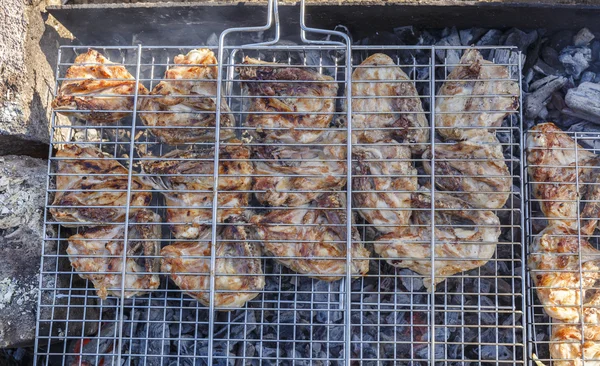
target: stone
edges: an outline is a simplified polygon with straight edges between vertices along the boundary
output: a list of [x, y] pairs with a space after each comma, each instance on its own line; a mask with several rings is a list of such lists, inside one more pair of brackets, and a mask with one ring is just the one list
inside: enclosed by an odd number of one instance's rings
[[589, 44], [595, 37], [593, 33], [588, 29], [586, 28], [582, 28], [573, 38], [573, 45], [576, 46], [585, 46]]
[[577, 88], [573, 88], [568, 91], [565, 98], [566, 105], [581, 118], [596, 123], [600, 124], [600, 84], [586, 82], [580, 84]]
[[[531, 90], [535, 90], [534, 92], [527, 95], [524, 102], [525, 114], [526, 118], [534, 118], [540, 116], [540, 112], [544, 109], [552, 94], [566, 84], [567, 80], [566, 78], [558, 76], [548, 76], [537, 81], [531, 85]], [[547, 109], [545, 113], [547, 116]]]
[[592, 59], [591, 54], [591, 49], [587, 47], [582, 46], [578, 47], [567, 47], [560, 52], [559, 59], [565, 68], [567, 74], [572, 75], [576, 79], [578, 79], [581, 73], [589, 67], [589, 63]]
[[[41, 260], [41, 246], [42, 242], [46, 253], [56, 252], [56, 242], [51, 240], [44, 241], [44, 235], [53, 236], [52, 227], [45, 234], [43, 223], [46, 179], [47, 175], [47, 161], [24, 156], [0, 156], [0, 257], [2, 261], [0, 265], [0, 349], [33, 345], [35, 335]], [[42, 295], [42, 303], [53, 305], [43, 308], [40, 319], [67, 319], [67, 296], [58, 296], [57, 290], [48, 290], [52, 288], [70, 289], [70, 275], [58, 276], [45, 274]], [[74, 306], [68, 314], [70, 320], [68, 334], [73, 335], [82, 335], [83, 302], [81, 298], [72, 298], [70, 304]], [[90, 322], [98, 317], [97, 309], [88, 308], [85, 315], [89, 321], [86, 325], [86, 333], [95, 332], [98, 323]], [[44, 262], [44, 272], [56, 271], [57, 265], [55, 256]], [[64, 322], [55, 322], [53, 328], [55, 335], [66, 329]], [[67, 258], [61, 258], [58, 266], [59, 270], [70, 270]], [[43, 335], [49, 332], [48, 324], [42, 324], [39, 334]], [[67, 290], [61, 290], [65, 295]], [[88, 300], [88, 305], [94, 305]]]

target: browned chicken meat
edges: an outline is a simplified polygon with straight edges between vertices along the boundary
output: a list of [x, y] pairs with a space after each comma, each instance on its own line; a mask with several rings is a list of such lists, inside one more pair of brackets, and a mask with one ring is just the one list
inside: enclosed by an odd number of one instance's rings
[[399, 231], [410, 224], [412, 193], [418, 189], [417, 172], [412, 163], [410, 147], [399, 144], [394, 140], [384, 140], [377, 144], [361, 145], [353, 147], [353, 155], [357, 161], [353, 165], [353, 206], [364, 219], [382, 233], [390, 233]]
[[529, 131], [527, 141], [529, 173], [531, 178], [534, 197], [538, 200], [542, 211], [551, 224], [564, 225], [573, 230], [580, 228], [582, 235], [589, 236], [594, 232], [600, 217], [600, 157], [577, 145], [571, 137], [562, 131], [551, 122], [537, 125]]
[[[435, 182], [437, 187], [467, 202], [476, 208], [497, 209], [503, 207], [511, 194], [512, 180], [507, 166], [505, 162], [501, 146], [494, 134], [486, 133], [465, 141], [448, 144], [439, 143], [435, 145]], [[431, 175], [431, 146], [423, 154], [423, 165], [427, 173]]]
[[252, 98], [246, 125], [250, 128], [249, 132], [258, 142], [310, 143], [318, 139], [331, 124], [335, 110], [335, 99], [338, 89], [338, 85], [331, 77], [323, 75], [309, 69], [268, 62], [246, 57], [243, 66], [239, 68], [240, 77]]
[[430, 290], [432, 286], [431, 280], [432, 266], [434, 275], [434, 286], [443, 281], [448, 277], [458, 273], [468, 271], [482, 266], [490, 260], [494, 254], [500, 233], [500, 221], [494, 212], [472, 208], [468, 203], [444, 193], [436, 192], [435, 207], [435, 214], [434, 259], [431, 258], [431, 210], [431, 202], [430, 195], [426, 193], [413, 193], [413, 206], [412, 225], [401, 231], [388, 234], [379, 237], [374, 245], [375, 252], [387, 260], [391, 265], [401, 268], [407, 268], [424, 276], [424, 285]]
[[253, 189], [259, 202], [265, 205], [277, 207], [282, 206], [295, 207], [308, 204], [325, 192], [340, 190], [346, 183], [346, 143], [345, 132], [339, 131], [329, 131], [313, 144], [303, 145], [260, 145], [254, 147], [254, 174]]
[[[207, 148], [187, 151], [175, 150], [158, 159], [150, 158], [143, 163], [143, 170], [148, 174], [152, 174], [156, 189], [161, 189], [167, 205], [167, 220], [175, 237], [179, 239], [191, 239], [198, 238], [203, 228], [211, 223], [212, 217], [213, 189], [213, 166], [214, 148]], [[251, 186], [252, 166], [248, 160], [250, 156], [249, 150], [238, 141], [233, 140], [222, 146], [219, 155], [218, 214], [218, 222], [222, 222], [229, 217], [242, 215], [248, 205]]]
[[[198, 49], [190, 51], [187, 55], [179, 55], [174, 58], [174, 66], [165, 71], [165, 79], [156, 85], [149, 97], [145, 97], [140, 106], [140, 111], [152, 111], [152, 113], [139, 113], [142, 120], [146, 126], [157, 127], [149, 129], [161, 142], [173, 145], [192, 142], [213, 141], [215, 137], [216, 113], [217, 75], [218, 69], [217, 60], [213, 52], [208, 49]], [[221, 99], [220, 139], [224, 140], [234, 137], [234, 129], [235, 121], [225, 100]]]
[[52, 103], [52, 107], [58, 112], [97, 124], [113, 124], [131, 113], [133, 109], [136, 90], [138, 95], [145, 95], [149, 92], [141, 83], [137, 83], [134, 78], [124, 66], [110, 61], [98, 52], [90, 49], [87, 53], [78, 55], [73, 64], [68, 70], [56, 97]]
[[[261, 253], [259, 245], [248, 241], [246, 230], [240, 218], [231, 218], [228, 225], [218, 228], [218, 234], [216, 246], [215, 287], [214, 306], [223, 310], [243, 307], [247, 302], [256, 297], [264, 287], [265, 283], [260, 257]], [[162, 249], [162, 272], [168, 273], [176, 285], [189, 295], [197, 299], [206, 306], [210, 306], [210, 269], [211, 247], [211, 231], [209, 227], [200, 233], [198, 241], [190, 242], [180, 242], [169, 245]]]
[[596, 366], [600, 365], [600, 326], [596, 325], [585, 325], [582, 333], [581, 326], [565, 324], [561, 325], [555, 325], [553, 328], [550, 345], [550, 354], [553, 359], [553, 366]]
[[390, 57], [384, 54], [378, 53], [365, 59], [353, 73], [352, 100], [353, 117], [352, 122], [354, 142], [365, 143], [370, 143], [393, 139], [403, 142], [410, 142], [413, 152], [418, 153], [422, 152], [425, 143], [429, 141], [429, 125], [413, 81], [398, 67]]
[[[158, 273], [161, 232], [160, 227], [160, 216], [148, 210], [144, 209], [136, 211], [129, 220], [128, 242], [124, 246], [124, 224], [101, 226], [86, 229], [81, 233], [69, 237], [67, 251], [72, 266], [82, 278], [90, 280], [94, 285], [100, 298], [105, 299], [108, 295], [121, 296], [123, 287], [122, 273], [125, 269], [125, 288], [124, 297], [129, 298], [133, 296], [144, 294], [149, 291], [158, 288], [160, 281]], [[123, 268], [123, 253], [125, 249], [125, 268]]]
[[535, 237], [531, 245], [528, 264], [531, 271], [531, 276], [536, 287], [538, 297], [548, 315], [562, 321], [575, 322], [580, 320], [582, 308], [585, 322], [597, 322], [600, 303], [598, 296], [588, 296], [596, 292], [594, 288], [596, 283], [600, 278], [600, 251], [596, 250], [588, 241], [582, 238], [580, 242], [577, 234], [565, 227], [556, 225], [548, 227]]
[[494, 132], [492, 128], [500, 126], [503, 120], [508, 114], [517, 110], [519, 105], [519, 87], [517, 81], [511, 80], [511, 76], [507, 67], [498, 65], [484, 59], [482, 55], [475, 49], [469, 49], [463, 54], [458, 66], [453, 69], [440, 89], [436, 98], [436, 119], [435, 124], [438, 133], [446, 139], [459, 140], [464, 140], [486, 132]]
[[[57, 222], [61, 222], [64, 226], [97, 225], [124, 221], [126, 215], [128, 178], [128, 170], [116, 160], [93, 147], [86, 147], [72, 144], [68, 144], [56, 153], [57, 166], [56, 173], [56, 192], [52, 206], [49, 211]], [[151, 187], [138, 178], [133, 176], [131, 180], [130, 214], [143, 207], [149, 205], [151, 198]]]
[[[330, 193], [320, 196], [311, 206], [274, 210], [264, 215], [255, 215], [251, 220], [256, 226], [257, 237], [262, 241], [264, 250], [280, 263], [296, 272], [315, 278], [328, 281], [338, 280], [346, 274], [346, 257], [347, 253], [346, 234], [346, 207], [343, 194]], [[353, 228], [352, 237], [353, 237], [350, 268], [352, 275], [357, 276], [365, 275], [369, 268], [369, 253], [361, 241], [357, 230]]]

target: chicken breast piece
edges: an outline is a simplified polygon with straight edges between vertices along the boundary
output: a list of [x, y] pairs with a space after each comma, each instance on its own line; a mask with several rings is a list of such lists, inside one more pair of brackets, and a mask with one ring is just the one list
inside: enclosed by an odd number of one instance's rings
[[390, 264], [399, 268], [407, 268], [423, 276], [424, 285], [428, 289], [432, 290], [431, 275], [434, 264], [434, 286], [444, 281], [448, 277], [458, 273], [468, 271], [482, 266], [490, 260], [494, 255], [500, 234], [500, 222], [498, 218], [493, 212], [474, 208], [464, 201], [440, 192], [435, 193], [435, 216], [434, 259], [431, 258], [431, 211], [431, 201], [430, 194], [418, 192], [413, 194], [413, 208], [412, 225], [403, 231], [387, 234], [379, 237], [374, 245], [375, 252], [385, 259]]
[[[153, 176], [154, 184], [156, 188], [161, 190], [167, 206], [167, 216], [166, 221], [170, 224], [174, 237], [180, 239], [193, 239], [198, 238], [204, 228], [212, 222], [214, 148], [207, 148], [187, 151], [177, 150], [171, 152], [158, 159], [148, 159], [143, 164], [144, 172]], [[230, 217], [241, 215], [247, 210], [253, 169], [249, 161], [250, 151], [236, 139], [222, 146], [219, 157], [218, 210], [218, 222], [222, 222]]]
[[[241, 222], [242, 218], [232, 218], [229, 225], [219, 228], [216, 247], [215, 286], [214, 306], [222, 310], [229, 310], [242, 307], [249, 301], [256, 297], [264, 287], [265, 283], [260, 257], [261, 253], [259, 245], [248, 241], [246, 230], [243, 224], [236, 225], [237, 222]], [[200, 233], [198, 241], [190, 242], [180, 242], [169, 245], [162, 249], [162, 271], [168, 273], [175, 284], [187, 294], [195, 298], [206, 306], [210, 306], [210, 285], [211, 231], [208, 227]]]
[[410, 224], [412, 193], [418, 189], [417, 172], [412, 163], [410, 147], [399, 144], [394, 140], [384, 140], [378, 144], [354, 146], [352, 153], [357, 161], [353, 164], [353, 206], [364, 219], [382, 233], [398, 232]]
[[557, 225], [551, 225], [535, 236], [530, 248], [528, 264], [538, 297], [548, 315], [555, 319], [570, 322], [575, 322], [581, 319], [582, 304], [586, 321], [594, 322], [598, 320], [598, 310], [594, 308], [600, 305], [600, 298], [592, 297], [590, 304], [585, 296], [595, 292], [594, 287], [596, 283], [600, 278], [600, 251], [596, 250], [588, 241], [582, 238], [580, 242], [577, 234], [565, 227]]
[[554, 325], [550, 342], [550, 354], [553, 359], [553, 366], [600, 366], [600, 326], [596, 325], [588, 325], [584, 326], [583, 337], [582, 336], [581, 326], [565, 324], [563, 325]]
[[410, 142], [413, 153], [421, 153], [430, 137], [429, 124], [426, 117], [414, 83], [390, 57], [384, 54], [378, 53], [372, 55], [363, 61], [354, 71], [352, 76], [353, 84], [352, 88], [353, 132], [355, 142], [362, 143], [373, 143], [391, 139], [395, 139], [401, 142]]
[[[494, 134], [486, 133], [464, 141], [448, 144], [435, 144], [435, 182], [437, 187], [467, 202], [476, 208], [495, 209], [503, 207], [507, 201], [512, 191], [512, 182], [511, 175], [505, 162], [501, 146]], [[432, 155], [430, 146], [422, 155], [424, 170], [431, 175], [431, 163]]]
[[247, 57], [243, 61], [244, 65], [238, 68], [239, 73], [249, 94], [253, 97], [248, 111], [257, 113], [248, 115], [246, 125], [250, 128], [249, 133], [258, 142], [310, 143], [318, 139], [331, 124], [335, 110], [335, 99], [339, 87], [333, 78], [318, 73], [309, 69], [267, 62]]
[[[186, 55], [179, 55], [174, 58], [174, 65], [165, 72], [165, 79], [156, 85], [148, 97], [144, 98], [140, 106], [140, 111], [152, 111], [153, 113], [139, 113], [145, 126], [158, 127], [149, 129], [160, 142], [173, 145], [194, 142], [215, 141], [217, 81], [218, 63], [213, 51], [206, 49], [197, 49], [191, 51]], [[221, 101], [220, 139], [225, 140], [235, 137], [235, 120], [224, 98]]]
[[128, 242], [124, 246], [124, 224], [107, 226], [100, 226], [86, 229], [81, 233], [69, 237], [67, 251], [71, 264], [81, 277], [91, 281], [96, 289], [99, 298], [106, 299], [108, 295], [121, 297], [122, 291], [123, 252], [126, 247], [125, 274], [125, 298], [142, 295], [151, 290], [158, 288], [160, 281], [158, 273], [161, 232], [160, 227], [160, 216], [148, 210], [144, 209], [134, 213], [129, 221]]
[[[56, 175], [56, 192], [50, 212], [56, 221], [67, 227], [83, 225], [90, 226], [124, 221], [126, 213], [128, 178], [128, 170], [116, 160], [93, 147], [86, 147], [73, 144], [68, 144], [56, 153], [57, 164]], [[151, 200], [151, 186], [146, 184], [134, 175], [131, 180], [130, 214], [143, 207], [148, 206]]]
[[298, 207], [309, 203], [328, 191], [339, 191], [346, 183], [346, 132], [333, 130], [327, 132], [313, 144], [303, 145], [260, 145], [254, 147], [254, 173], [253, 188], [256, 197], [261, 204], [276, 207], [286, 206], [291, 207]]
[[441, 86], [436, 98], [436, 119], [435, 123], [437, 131], [444, 139], [463, 140], [485, 133], [495, 133], [492, 128], [501, 126], [503, 120], [510, 113], [518, 110], [520, 89], [517, 81], [510, 80], [511, 76], [507, 67], [498, 65], [484, 59], [482, 55], [475, 49], [470, 49], [465, 51], [458, 64], [447, 77], [447, 81]]
[[[296, 272], [321, 280], [330, 281], [341, 279], [346, 273], [346, 212], [343, 194], [329, 193], [321, 196], [310, 206], [286, 209], [274, 210], [264, 215], [254, 215], [250, 221], [256, 225], [256, 232], [258, 239], [262, 241], [265, 252], [273, 256], [276, 261]], [[353, 227], [353, 238], [350, 269], [353, 276], [361, 276], [367, 274], [369, 267], [369, 253], [360, 240], [358, 231]]]
[[573, 230], [581, 229], [581, 234], [587, 236], [592, 235], [597, 226], [600, 215], [600, 157], [577, 145], [571, 137], [551, 123], [538, 124], [530, 130], [527, 137], [527, 154], [528, 168], [534, 197], [539, 200], [540, 207], [546, 218], [554, 225], [563, 225]]
[[136, 90], [138, 95], [146, 95], [149, 91], [140, 83], [136, 82], [134, 78], [124, 66], [110, 61], [98, 52], [91, 49], [86, 53], [78, 55], [73, 64], [67, 71], [57, 95], [51, 105], [56, 111], [65, 115], [75, 117], [99, 125], [106, 125], [113, 124], [130, 114], [133, 109]]

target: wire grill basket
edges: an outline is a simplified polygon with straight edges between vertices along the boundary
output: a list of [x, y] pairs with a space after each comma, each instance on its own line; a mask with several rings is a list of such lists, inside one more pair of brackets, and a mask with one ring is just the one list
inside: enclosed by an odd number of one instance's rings
[[[121, 365], [406, 364], [521, 364], [525, 362], [523, 231], [522, 192], [521, 93], [479, 91], [471, 101], [511, 98], [517, 105], [494, 109], [488, 105], [458, 112], [442, 108], [450, 97], [439, 91], [453, 81], [452, 69], [465, 68], [452, 56], [466, 54], [472, 48], [392, 46], [352, 46], [346, 34], [313, 29], [304, 24], [304, 3], [301, 8], [302, 45], [280, 44], [276, 2], [269, 1], [269, 20], [264, 27], [225, 30], [217, 47], [92, 47], [107, 58], [124, 66], [132, 76], [131, 108], [103, 112], [125, 114], [117, 122], [93, 121], [91, 108], [80, 108], [81, 118], [67, 118], [54, 112], [52, 126], [55, 137], [49, 162], [47, 230], [41, 265], [41, 290], [52, 295], [41, 297], [36, 345], [39, 364]], [[491, 47], [477, 49], [486, 61], [480, 68], [501, 67], [505, 74], [476, 80], [487, 85], [520, 83], [521, 57], [515, 49]], [[193, 92], [170, 91], [166, 98], [159, 90], [175, 85], [173, 75], [188, 67], [178, 56], [196, 49], [209, 49], [218, 59], [203, 66], [211, 74], [202, 80], [179, 79], [182, 85], [189, 81]], [[484, 173], [505, 183], [501, 191], [480, 188], [476, 195], [444, 184], [445, 179], [480, 179], [482, 174], [459, 170], [454, 164], [501, 166], [501, 173]], [[444, 130], [497, 136], [497, 140], [476, 141], [480, 149], [496, 148], [496, 155], [454, 155], [457, 141]], [[57, 90], [78, 55], [87, 53], [88, 46], [60, 47], [57, 69]], [[234, 33], [269, 29], [274, 25], [273, 40], [258, 45], [229, 45]], [[468, 120], [500, 119], [492, 127], [443, 129], [443, 119], [458, 113]], [[488, 196], [479, 205], [489, 205], [499, 193], [505, 198], [498, 208], [479, 208], [464, 202]], [[127, 184], [101, 188], [88, 182], [122, 179]], [[90, 213], [109, 209], [113, 219], [100, 222]], [[375, 53], [391, 64], [363, 64]], [[64, 156], [75, 145], [93, 155]], [[73, 173], [64, 168], [78, 159], [87, 160]], [[83, 207], [76, 200], [90, 191], [96, 194]], [[459, 86], [475, 85], [476, 81], [462, 75]], [[172, 123], [181, 115], [195, 128]], [[120, 193], [106, 205], [101, 193]], [[91, 174], [90, 167], [106, 163], [107, 167]], [[401, 244], [396, 241], [412, 235], [413, 239]], [[197, 133], [213, 137], [198, 141]], [[457, 253], [437, 251], [442, 246]], [[135, 86], [143, 84], [150, 94]], [[470, 98], [459, 94], [456, 101]]]

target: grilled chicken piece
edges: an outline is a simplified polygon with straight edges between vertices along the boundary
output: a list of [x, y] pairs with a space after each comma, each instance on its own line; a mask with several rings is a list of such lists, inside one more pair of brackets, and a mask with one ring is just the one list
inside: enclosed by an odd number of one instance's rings
[[413, 166], [411, 159], [411, 151], [409, 147], [401, 145], [393, 140], [385, 140], [378, 144], [354, 146], [353, 153], [358, 162], [353, 164], [353, 204], [361, 216], [381, 233], [390, 233], [398, 231], [410, 224], [412, 193], [418, 189], [417, 171]]
[[[191, 151], [174, 150], [158, 159], [147, 159], [143, 164], [143, 170], [148, 174], [152, 175], [155, 187], [161, 189], [167, 205], [167, 222], [171, 224], [171, 229], [175, 237], [179, 239], [193, 239], [198, 238], [203, 228], [211, 223], [212, 217], [213, 189], [213, 166], [214, 149], [212, 147]], [[218, 222], [222, 222], [232, 216], [242, 215], [245, 211], [249, 201], [249, 191], [251, 187], [252, 166], [248, 160], [250, 156], [249, 150], [235, 139], [221, 147], [219, 159], [218, 210]]]
[[[154, 113], [139, 113], [145, 126], [158, 127], [149, 129], [161, 142], [173, 145], [185, 143], [209, 141], [215, 140], [217, 84], [215, 80], [218, 72], [217, 60], [213, 52], [208, 49], [191, 50], [187, 55], [179, 55], [174, 58], [174, 63], [178, 65], [170, 68], [165, 72], [165, 79], [156, 85], [148, 97], [143, 100], [140, 107], [140, 111], [150, 111]], [[221, 99], [220, 139], [224, 140], [234, 137], [235, 120], [225, 100]], [[178, 128], [166, 128], [174, 126]]]
[[436, 192], [435, 209], [435, 261], [432, 260], [430, 247], [431, 235], [431, 211], [426, 209], [431, 208], [431, 200], [429, 194], [419, 192], [413, 194], [413, 200], [412, 207], [418, 209], [413, 211], [412, 220], [412, 226], [401, 231], [380, 236], [374, 245], [375, 252], [387, 260], [389, 264], [401, 268], [407, 268], [424, 276], [424, 284], [426, 288], [431, 289], [431, 280], [432, 266], [435, 262], [434, 281], [434, 286], [443, 281], [448, 277], [458, 273], [471, 270], [483, 266], [494, 255], [500, 232], [500, 221], [494, 212], [472, 208], [468, 203], [444, 193]]
[[[230, 225], [219, 228], [216, 247], [215, 286], [214, 306], [226, 310], [243, 307], [247, 302], [256, 297], [264, 287], [265, 283], [260, 257], [261, 253], [259, 244], [248, 242], [246, 230], [240, 217], [233, 217], [228, 220]], [[163, 248], [161, 252], [162, 256], [162, 271], [169, 273], [176, 285], [189, 295], [199, 300], [203, 304], [209, 307], [211, 240], [211, 231], [208, 227], [199, 234], [199, 241], [174, 243]]]
[[[128, 170], [116, 160], [93, 147], [85, 147], [73, 144], [69, 144], [55, 154], [58, 161], [56, 184], [57, 191], [50, 212], [57, 222], [61, 222], [63, 226], [71, 227], [80, 225], [91, 226], [124, 221], [126, 213], [128, 178]], [[131, 180], [130, 214], [144, 206], [148, 206], [151, 200], [151, 187], [135, 176]]]
[[[250, 221], [256, 225], [257, 236], [263, 243], [263, 247], [266, 252], [273, 256], [275, 260], [296, 272], [318, 279], [328, 281], [339, 280], [346, 272], [346, 207], [343, 194], [329, 193], [321, 196], [310, 206], [288, 209], [274, 210], [264, 215], [255, 215]], [[357, 230], [353, 228], [351, 272], [353, 276], [361, 276], [366, 274], [369, 268], [369, 252], [364, 247]]]
[[[494, 134], [486, 133], [468, 140], [449, 144], [435, 144], [435, 182], [437, 187], [445, 191], [452, 192], [452, 195], [464, 200], [476, 208], [497, 209], [503, 207], [511, 194], [512, 182], [508, 168], [505, 162], [501, 146]], [[431, 146], [422, 154], [424, 170], [431, 175]]]
[[582, 301], [586, 301], [583, 307], [585, 321], [594, 322], [598, 320], [598, 310], [594, 308], [600, 305], [600, 298], [594, 297], [588, 302], [585, 296], [594, 291], [593, 287], [600, 278], [600, 251], [596, 250], [588, 241], [582, 238], [580, 242], [576, 233], [563, 226], [551, 225], [535, 237], [531, 245], [528, 263], [533, 281], [536, 287], [538, 297], [548, 315], [561, 321], [575, 322], [580, 320]]
[[[564, 225], [572, 230], [576, 230], [580, 227], [582, 235], [588, 236], [593, 234], [600, 217], [600, 157], [577, 145], [573, 139], [552, 123], [543, 123], [535, 126], [529, 131], [527, 141], [529, 173], [531, 178], [534, 197], [539, 200], [540, 208], [551, 224]], [[580, 213], [578, 218], [578, 209]]]
[[550, 354], [553, 360], [553, 366], [596, 366], [600, 365], [600, 326], [596, 325], [588, 325], [584, 326], [583, 335], [583, 340], [582, 335], [581, 326], [564, 324], [562, 325], [554, 325], [550, 342]]
[[519, 86], [516, 81], [510, 80], [511, 76], [507, 67], [496, 65], [492, 62], [485, 60], [477, 50], [471, 48], [465, 52], [460, 60], [460, 65], [453, 69], [440, 89], [436, 101], [436, 127], [439, 134], [446, 139], [463, 140], [488, 132], [495, 133], [491, 128], [500, 126], [504, 118], [510, 113], [518, 109]]
[[[71, 264], [82, 278], [92, 281], [99, 297], [106, 300], [107, 295], [121, 296], [122, 290], [122, 281], [124, 240], [124, 223], [110, 226], [100, 226], [86, 229], [81, 233], [69, 237], [67, 251]], [[158, 288], [160, 281], [158, 273], [161, 232], [160, 227], [160, 216], [146, 209], [142, 209], [134, 213], [129, 221], [128, 242], [126, 246], [125, 287], [125, 298], [144, 294], [150, 290]]]
[[342, 131], [329, 131], [311, 145], [260, 145], [254, 147], [254, 176], [253, 189], [258, 200], [262, 205], [297, 207], [311, 202], [327, 191], [333, 191], [340, 190], [346, 183], [346, 134]]
[[410, 142], [413, 153], [421, 153], [429, 139], [429, 125], [413, 81], [398, 67], [390, 57], [384, 54], [378, 53], [369, 57], [361, 63], [360, 67], [356, 68], [352, 76], [353, 84], [352, 89], [353, 129], [354, 141], [361, 143], [373, 143], [391, 139], [395, 139], [402, 142]]
[[[268, 62], [246, 57], [243, 66], [238, 69], [240, 77], [252, 98], [249, 111], [258, 113], [249, 115], [245, 124], [252, 129], [248, 132], [259, 142], [312, 143], [324, 133], [324, 129], [330, 126], [335, 110], [335, 103], [334, 99], [337, 95], [338, 86], [334, 79], [328, 76], [322, 75], [309, 69]], [[314, 130], [302, 128], [316, 128]]]
[[[124, 66], [110, 61], [98, 52], [91, 49], [86, 53], [78, 55], [73, 64], [68, 70], [56, 97], [52, 102], [52, 106], [56, 111], [66, 115], [75, 117], [98, 125], [112, 124], [129, 115], [133, 109], [136, 84], [138, 95], [145, 95], [149, 92], [141, 83], [137, 83], [134, 78]], [[83, 112], [87, 109], [91, 112]]]

